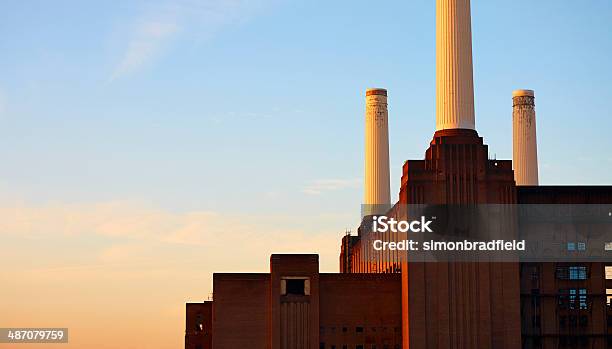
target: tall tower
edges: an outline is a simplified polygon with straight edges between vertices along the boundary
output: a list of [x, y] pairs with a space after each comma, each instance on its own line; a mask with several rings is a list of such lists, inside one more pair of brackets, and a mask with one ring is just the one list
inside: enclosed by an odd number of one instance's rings
[[388, 126], [387, 90], [378, 88], [371, 88], [366, 91], [365, 136], [365, 182], [364, 199], [365, 215], [372, 214], [383, 213], [388, 207], [390, 203], [389, 155]]
[[514, 175], [517, 186], [526, 185], [538, 185], [538, 171], [537, 150], [536, 123], [534, 95], [534, 90], [515, 90], [513, 93], [513, 155]]
[[474, 93], [473, 80], [470, 0], [437, 0], [436, 15], [436, 130], [453, 129], [475, 129]]
[[[516, 203], [516, 190], [511, 161], [488, 159], [488, 147], [475, 130], [470, 0], [436, 0], [437, 80], [436, 93], [436, 131], [423, 159], [405, 161], [403, 169], [399, 199], [399, 205], [446, 205], [468, 207], [492, 204], [512, 205]], [[402, 283], [403, 347], [413, 349], [455, 349], [464, 348], [487, 349], [517, 349], [521, 346], [520, 308], [515, 305], [520, 303], [519, 270], [517, 262], [499, 263], [491, 261], [466, 261], [442, 260], [435, 262], [406, 261], [406, 257], [401, 263]], [[496, 221], [509, 235], [514, 233], [514, 217], [508, 212], [496, 217]]]

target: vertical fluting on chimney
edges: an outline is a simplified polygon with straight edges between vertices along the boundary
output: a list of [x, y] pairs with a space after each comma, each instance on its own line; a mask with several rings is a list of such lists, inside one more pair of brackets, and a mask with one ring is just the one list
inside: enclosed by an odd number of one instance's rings
[[371, 214], [384, 213], [385, 208], [389, 206], [390, 202], [389, 156], [388, 125], [387, 92], [385, 89], [375, 88], [366, 90], [365, 137], [365, 173], [364, 204], [366, 209], [364, 214]]
[[470, 0], [437, 0], [436, 7], [436, 130], [451, 129], [475, 129], [474, 95], [473, 78], [472, 45]]
[[513, 93], [513, 157], [514, 173], [516, 185], [539, 185], [538, 176], [537, 146], [536, 127], [535, 102], [534, 91], [530, 90], [515, 90]]

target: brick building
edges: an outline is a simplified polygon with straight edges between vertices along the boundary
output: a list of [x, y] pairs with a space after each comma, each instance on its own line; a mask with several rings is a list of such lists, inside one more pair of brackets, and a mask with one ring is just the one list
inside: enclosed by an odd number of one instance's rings
[[401, 348], [401, 276], [397, 274], [335, 274], [319, 273], [318, 255], [272, 255], [270, 261], [270, 273], [249, 273], [231, 274], [215, 273], [213, 277], [214, 302], [187, 303], [185, 349], [276, 348], [289, 349], [300, 348], [363, 349], [367, 348], [394, 349]]

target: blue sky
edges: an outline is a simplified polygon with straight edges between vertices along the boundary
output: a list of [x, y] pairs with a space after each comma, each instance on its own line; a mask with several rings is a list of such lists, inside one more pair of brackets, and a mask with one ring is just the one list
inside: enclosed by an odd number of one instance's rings
[[[402, 160], [422, 157], [434, 127], [434, 4], [430, 1], [393, 2], [375, 6], [370, 2], [288, 2], [284, 1], [134, 2], [123, 4], [42, 1], [5, 3], [1, 21], [0, 62], [2, 105], [0, 136], [0, 160], [5, 165], [1, 178], [2, 191], [29, 201], [96, 201], [124, 197], [143, 199], [172, 209], [233, 207], [238, 202], [257, 202], [273, 193], [304, 201], [302, 189], [316, 181], [330, 179], [354, 180], [362, 177], [363, 119], [363, 91], [370, 85], [389, 88], [393, 192], [397, 192]], [[568, 1], [525, 1], [497, 2], [473, 1], [473, 17], [477, 128], [497, 158], [511, 158], [510, 92], [515, 88], [536, 89], [542, 184], [609, 184], [611, 111], [611, 96], [612, 4], [608, 1], [588, 1], [578, 5]], [[333, 205], [355, 205], [360, 193], [334, 193]]]
[[[367, 87], [386, 87], [389, 91], [392, 196], [397, 197], [403, 160], [422, 158], [435, 128], [435, 1], [286, 1], [277, 0], [155, 1], [122, 2], [64, 1], [11, 1], [0, 4], [0, 238], [0, 264], [16, 266], [0, 277], [0, 284], [12, 286], [0, 290], [0, 313], [16, 314], [11, 323], [0, 322], [0, 327], [31, 325], [18, 320], [36, 318], [52, 327], [55, 320], [89, 336], [75, 337], [74, 347], [100, 348], [130, 338], [135, 323], [158, 326], [157, 334], [133, 347], [173, 348], [181, 345], [184, 301], [204, 299], [209, 292], [212, 271], [265, 271], [271, 252], [318, 252], [323, 271], [337, 271], [339, 238], [346, 228], [356, 228], [362, 195], [364, 96]], [[612, 154], [612, 4], [609, 0], [565, 1], [542, 0], [472, 1], [476, 118], [477, 130], [498, 159], [511, 159], [511, 91], [520, 88], [535, 89], [541, 184], [611, 184]], [[92, 298], [100, 308], [94, 319], [64, 310], [87, 308]], [[109, 325], [108, 340], [82, 327], [88, 322]], [[117, 322], [122, 303], [135, 311]], [[44, 291], [54, 302], [37, 302], [39, 291]]]

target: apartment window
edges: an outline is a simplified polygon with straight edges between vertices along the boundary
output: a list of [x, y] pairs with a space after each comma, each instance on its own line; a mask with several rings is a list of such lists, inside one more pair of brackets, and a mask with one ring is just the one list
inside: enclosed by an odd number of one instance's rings
[[585, 251], [586, 249], [586, 243], [582, 242], [578, 242], [577, 245], [577, 250], [580, 251]]
[[568, 242], [567, 245], [567, 250], [570, 251], [575, 251], [576, 249], [576, 244], [573, 242]]
[[608, 280], [612, 280], [612, 266], [605, 266], [605, 278]]
[[579, 321], [579, 326], [582, 327], [586, 327], [588, 324], [588, 316], [584, 315], [581, 315]]
[[612, 242], [606, 242], [604, 246], [605, 251], [612, 251]]
[[342, 330], [342, 332], [347, 332], [347, 327], [343, 327]]
[[361, 333], [364, 332], [364, 328], [362, 327], [358, 327], [360, 326], [356, 327], [356, 331], [357, 333]]
[[608, 306], [612, 306], [612, 289], [606, 289], [606, 296], [607, 302], [606, 302]]
[[566, 316], [560, 316], [559, 319], [559, 326], [560, 328], [564, 328], [566, 325], [566, 320], [567, 320]]

